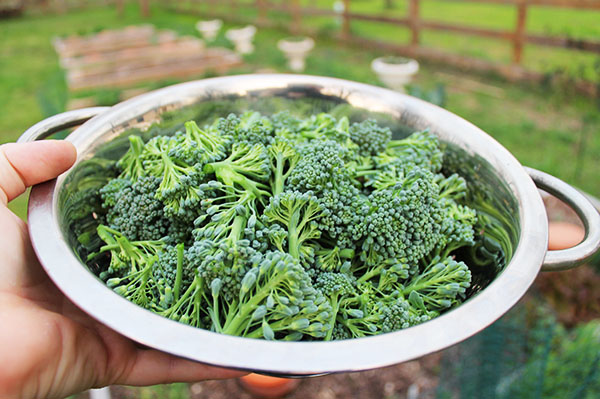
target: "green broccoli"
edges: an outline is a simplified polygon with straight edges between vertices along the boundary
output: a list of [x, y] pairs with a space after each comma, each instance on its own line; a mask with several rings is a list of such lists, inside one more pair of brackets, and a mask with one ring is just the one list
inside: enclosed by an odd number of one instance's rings
[[287, 229], [287, 241], [288, 245], [287, 252], [296, 259], [300, 259], [301, 255], [305, 257], [312, 257], [313, 253], [312, 248], [307, 245], [307, 241], [318, 239], [320, 235], [316, 221], [320, 216], [322, 212], [321, 208], [311, 192], [301, 193], [297, 191], [286, 191], [276, 196], [272, 197], [270, 203], [264, 209], [264, 222], [269, 224], [278, 223]]
[[355, 123], [350, 126], [349, 132], [351, 140], [358, 145], [360, 154], [364, 156], [374, 156], [385, 151], [392, 136], [392, 131], [388, 128], [378, 126], [376, 120], [370, 119], [360, 123]]
[[[86, 225], [81, 240], [89, 245], [88, 265], [118, 294], [160, 315], [191, 326], [243, 337], [284, 340], [349, 339], [394, 331], [428, 321], [464, 301], [473, 289], [471, 261], [478, 271], [493, 269], [511, 255], [502, 248], [510, 236], [493, 221], [502, 217], [480, 205], [481, 213], [467, 205], [472, 196], [465, 178], [442, 170], [443, 150], [436, 136], [424, 130], [401, 140], [392, 140], [392, 131], [371, 120], [350, 124], [349, 120], [324, 113], [302, 119], [287, 111], [269, 117], [251, 111], [238, 115], [231, 114], [201, 128], [195, 121], [169, 127], [169, 135], [156, 135], [145, 143], [139, 135], [129, 137], [129, 148], [119, 160], [103, 167], [107, 176], [82, 181], [78, 204], [69, 213]], [[151, 134], [161, 130], [155, 125]]]

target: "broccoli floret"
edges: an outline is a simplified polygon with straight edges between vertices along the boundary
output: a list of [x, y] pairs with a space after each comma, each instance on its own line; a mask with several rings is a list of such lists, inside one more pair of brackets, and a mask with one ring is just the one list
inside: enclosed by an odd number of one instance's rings
[[161, 286], [162, 281], [159, 281], [158, 286], [165, 292], [161, 296], [161, 306], [157, 313], [163, 316], [187, 325], [200, 328], [207, 328], [206, 320], [209, 318], [206, 310], [205, 287], [204, 282], [200, 277], [196, 276], [190, 285], [176, 299], [170, 291], [168, 287]]
[[398, 140], [393, 140], [388, 142], [386, 151], [375, 158], [380, 168], [384, 169], [394, 165], [397, 168], [401, 168], [403, 164], [409, 163], [426, 168], [435, 173], [439, 172], [442, 166], [443, 154], [436, 136], [428, 131], [416, 132], [404, 139]]
[[153, 273], [158, 280], [162, 280], [166, 287], [171, 287], [173, 291], [181, 292], [181, 287], [189, 287], [193, 281], [196, 274], [197, 270], [193, 268], [193, 264], [186, 259], [185, 245], [182, 243], [175, 245], [166, 245], [163, 251], [158, 254], [158, 262], [155, 263]]
[[367, 202], [367, 197], [362, 195], [359, 189], [353, 185], [349, 178], [345, 179], [340, 175], [339, 179], [334, 188], [327, 188], [318, 194], [318, 201], [323, 210], [323, 213], [318, 222], [321, 230], [334, 240], [337, 246], [349, 248], [355, 248], [357, 243], [363, 239], [366, 233], [363, 219], [365, 215], [362, 211]]
[[266, 146], [272, 143], [273, 141], [274, 132], [273, 125], [270, 119], [263, 116], [257, 112], [245, 112], [240, 118], [240, 122], [237, 129], [237, 133], [234, 137], [236, 143], [245, 143], [251, 146], [257, 144], [261, 144]]
[[302, 122], [300, 119], [294, 116], [288, 111], [283, 111], [275, 114], [271, 116], [271, 122], [273, 126], [275, 136], [285, 138], [285, 137], [293, 139], [295, 135], [299, 130], [299, 127]]
[[269, 187], [264, 183], [268, 182], [270, 175], [270, 170], [268, 154], [266, 148], [261, 144], [252, 145], [251, 147], [245, 144], [237, 144], [232, 147], [229, 157], [221, 161], [209, 163], [204, 166], [204, 172], [210, 174], [214, 173], [217, 179], [226, 185], [231, 186], [238, 185], [247, 191], [252, 193], [257, 197], [259, 197], [270, 194], [265, 190]]
[[318, 269], [325, 271], [339, 271], [346, 266], [350, 268], [350, 260], [354, 258], [355, 252], [353, 249], [349, 248], [341, 249], [338, 247], [334, 247], [333, 249], [329, 248], [316, 250], [316, 265]]
[[392, 134], [390, 129], [386, 127], [380, 127], [374, 119], [369, 119], [360, 123], [355, 123], [350, 126], [349, 132], [351, 140], [358, 145], [360, 155], [365, 156], [374, 156], [385, 151], [388, 143], [391, 140]]
[[446, 178], [443, 174], [437, 174], [435, 180], [439, 187], [439, 198], [445, 198], [457, 201], [464, 198], [467, 194], [467, 185], [466, 180], [457, 174], [453, 174]]
[[164, 204], [155, 197], [160, 181], [154, 177], [148, 176], [138, 178], [135, 182], [122, 178], [113, 179], [100, 190], [101, 197], [103, 201], [103, 207], [107, 210], [106, 219], [107, 224], [113, 229], [120, 232], [130, 240], [134, 241], [141, 240], [158, 240], [167, 236], [170, 230], [171, 222], [164, 212]]
[[471, 273], [465, 262], [458, 262], [450, 257], [444, 259], [434, 258], [425, 268], [422, 272], [413, 276], [401, 289], [402, 294], [418, 307], [424, 307], [429, 310], [436, 311], [444, 310], [457, 303], [459, 299], [463, 298], [467, 288], [470, 288], [471, 277]]
[[271, 146], [268, 147], [268, 151], [270, 160], [271, 174], [271, 179], [270, 183], [272, 195], [274, 196], [282, 193], [285, 187], [286, 180], [295, 168], [301, 157], [294, 146], [294, 143], [286, 139], [278, 137]]
[[186, 260], [191, 264], [193, 269], [198, 270], [198, 275], [208, 283], [217, 278], [221, 279], [221, 296], [227, 301], [233, 301], [238, 295], [241, 285], [241, 281], [244, 275], [253, 267], [257, 266], [257, 255], [260, 259], [260, 254], [248, 246], [247, 240], [241, 240], [232, 245], [222, 241], [205, 240], [196, 241], [186, 252]]
[[314, 115], [300, 123], [295, 136], [296, 141], [309, 140], [332, 140], [347, 147], [356, 148], [356, 145], [350, 140], [349, 127], [349, 122], [347, 118], [343, 117], [338, 120], [330, 114], [326, 113], [319, 113], [321, 114]]
[[[357, 291], [355, 287], [356, 282], [354, 277], [345, 273], [325, 272], [321, 272], [316, 276], [315, 286], [328, 300], [331, 306], [331, 314], [329, 324], [334, 325], [341, 309], [341, 314], [339, 317], [347, 317], [353, 313], [343, 305], [348, 301], [348, 298], [353, 298], [357, 296]], [[332, 328], [327, 331], [327, 335], [323, 338], [326, 340], [332, 340], [334, 329]]]
[[122, 234], [117, 231], [103, 225], [99, 225], [97, 230], [100, 238], [106, 243], [99, 251], [88, 256], [88, 261], [96, 260], [102, 255], [107, 253], [110, 257], [109, 264], [105, 271], [99, 276], [106, 281], [106, 284], [116, 292], [134, 303], [147, 308], [151, 308], [158, 303], [156, 295], [156, 281], [153, 276], [153, 268], [158, 259], [158, 255], [164, 249], [164, 241], [130, 241]]
[[381, 260], [372, 264], [366, 263], [359, 263], [354, 265], [351, 269], [354, 274], [359, 275], [358, 283], [368, 283], [381, 291], [387, 292], [392, 291], [396, 288], [396, 284], [405, 280], [418, 269], [418, 265], [410, 265], [396, 259], [391, 258], [389, 259]]
[[[176, 158], [191, 165], [198, 163], [202, 163], [218, 161], [224, 158], [228, 152], [233, 142], [232, 137], [224, 132], [206, 129], [202, 129], [193, 121], [185, 122], [185, 135], [176, 135], [177, 143], [176, 149], [170, 154]], [[185, 157], [190, 149], [196, 150], [199, 157], [186, 158]]]
[[[211, 293], [213, 300], [211, 315], [216, 331], [232, 335], [271, 339], [275, 338], [296, 340], [305, 335], [322, 338], [332, 326], [328, 325], [330, 309], [326, 300], [312, 287], [310, 278], [296, 260], [289, 255], [278, 252], [267, 252], [258, 259], [258, 265], [250, 269], [241, 280], [241, 286], [237, 298], [232, 302], [223, 302], [219, 300], [221, 287], [218, 279], [213, 280]], [[216, 318], [223, 314], [227, 317]]]
[[432, 172], [415, 166], [403, 179], [398, 181], [393, 187], [375, 191], [369, 195], [363, 222], [366, 233], [366, 238], [362, 244], [361, 260], [369, 264], [375, 264], [389, 258], [411, 265], [415, 264], [435, 247], [440, 238], [442, 215], [442, 210], [437, 200], [437, 186], [434, 181]]
[[352, 179], [344, 161], [348, 150], [338, 143], [332, 140], [321, 141], [313, 140], [312, 142], [302, 145], [299, 149], [300, 158], [287, 179], [287, 186], [291, 189], [303, 192], [312, 191], [315, 195], [323, 211], [318, 221], [320, 230], [327, 233], [334, 240], [338, 246], [351, 247], [362, 238], [364, 233], [360, 222], [362, 215], [357, 210], [361, 208], [361, 204], [364, 200]]
[[204, 180], [203, 166], [207, 163], [222, 160], [231, 144], [231, 138], [214, 132], [200, 129], [195, 122], [191, 121], [185, 124], [185, 132], [179, 132], [172, 137], [164, 136], [158, 136], [152, 139], [142, 147], [142, 140], [138, 137], [130, 137], [130, 149], [118, 163], [122, 170], [121, 177], [135, 179], [145, 176], [153, 176], [161, 181], [156, 191], [156, 198], [162, 201], [165, 205], [165, 211], [170, 215], [192, 219], [194, 215], [194, 210], [198, 203], [204, 198], [204, 193], [197, 188]]
[[299, 147], [300, 160], [292, 170], [288, 178], [288, 184], [291, 189], [303, 191], [312, 191], [319, 192], [327, 188], [334, 188], [334, 183], [338, 178], [339, 175], [343, 175], [345, 171], [344, 153], [345, 149], [336, 142], [332, 140], [320, 141], [316, 140]]
[[127, 178], [135, 179], [145, 175], [143, 164], [144, 157], [143, 156], [145, 143], [138, 135], [133, 135], [129, 137], [130, 146], [127, 152], [121, 157], [117, 163], [117, 165], [122, 171], [120, 176]]
[[287, 252], [296, 259], [300, 259], [301, 255], [305, 257], [312, 256], [313, 252], [312, 248], [306, 245], [308, 241], [320, 238], [320, 232], [316, 221], [322, 215], [322, 209], [311, 192], [301, 193], [297, 191], [287, 191], [271, 198], [270, 203], [264, 208], [264, 223], [269, 224], [278, 223], [287, 229], [287, 241], [288, 245]]
[[156, 190], [156, 198], [165, 203], [165, 209], [174, 215], [183, 214], [188, 210], [198, 204], [203, 198], [203, 193], [197, 189], [198, 185], [202, 183], [204, 178], [200, 163], [190, 165], [175, 157], [178, 147], [177, 138], [159, 136], [149, 141], [145, 148], [149, 154], [143, 162], [145, 173], [160, 180], [160, 183]]
[[419, 315], [407, 300], [398, 299], [398, 300], [386, 305], [382, 310], [382, 314], [381, 329], [383, 333], [391, 332], [410, 327], [421, 323], [427, 321], [432, 317], [427, 314]]
[[265, 146], [270, 145], [273, 141], [275, 133], [272, 121], [268, 118], [263, 116], [257, 112], [248, 111], [239, 116], [231, 114], [224, 118], [220, 118], [215, 121], [210, 129], [217, 131], [222, 135], [231, 137], [235, 143], [248, 145], [250, 147], [256, 144], [261, 144]]
[[442, 209], [443, 219], [441, 225], [441, 236], [434, 251], [429, 254], [429, 258], [438, 257], [445, 258], [458, 249], [467, 246], [471, 246], [475, 244], [475, 237], [474, 226], [477, 220], [477, 215], [475, 210], [459, 204], [452, 200], [443, 197], [439, 202]]

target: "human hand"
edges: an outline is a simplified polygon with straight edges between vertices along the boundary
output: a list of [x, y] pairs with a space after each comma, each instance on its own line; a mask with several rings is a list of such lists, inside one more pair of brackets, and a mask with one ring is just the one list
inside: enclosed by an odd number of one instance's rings
[[56, 177], [72, 165], [76, 157], [76, 150], [70, 143], [62, 141], [41, 141], [24, 144], [7, 144], [0, 147], [0, 262], [0, 398], [61, 398], [80, 391], [114, 384], [135, 385], [149, 385], [173, 382], [191, 382], [200, 380], [237, 377], [245, 373], [200, 364], [151, 349], [141, 349], [133, 342], [87, 316], [65, 297], [50, 280], [40, 265], [33, 251], [25, 223], [7, 208], [7, 203], [24, 192], [27, 187]]

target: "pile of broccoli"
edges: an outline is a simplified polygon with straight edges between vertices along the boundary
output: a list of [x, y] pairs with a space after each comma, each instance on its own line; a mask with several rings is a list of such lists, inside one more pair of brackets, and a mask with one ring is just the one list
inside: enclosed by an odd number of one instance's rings
[[393, 140], [391, 131], [371, 120], [355, 123], [323, 113], [302, 119], [285, 112], [268, 117], [253, 111], [238, 116], [233, 114], [202, 127], [190, 120], [177, 134], [157, 136], [146, 142], [136, 135], [130, 136], [130, 149], [116, 162], [116, 176], [98, 190], [102, 209], [95, 209], [100, 222], [96, 233], [102, 244], [86, 260], [112, 290], [138, 305], [181, 323], [225, 334], [272, 340], [329, 340], [362, 337], [399, 330], [430, 320], [464, 300], [472, 281], [470, 268], [455, 256], [456, 249], [474, 246], [477, 212], [461, 203], [467, 193], [466, 181], [456, 174], [442, 175], [443, 152], [436, 136], [424, 130], [401, 140]]

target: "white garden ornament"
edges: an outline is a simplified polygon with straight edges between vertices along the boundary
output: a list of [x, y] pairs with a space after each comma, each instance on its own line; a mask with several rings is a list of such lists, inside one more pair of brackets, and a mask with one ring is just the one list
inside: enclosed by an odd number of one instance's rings
[[402, 57], [387, 56], [378, 58], [372, 61], [371, 67], [383, 84], [392, 89], [401, 92], [405, 92], [405, 86], [410, 83], [412, 79], [419, 69], [419, 65], [416, 60]]
[[196, 24], [196, 28], [200, 33], [206, 41], [214, 41], [216, 38], [218, 33], [222, 26], [223, 22], [219, 19], [213, 19], [215, 20], [198, 21]]
[[235, 51], [240, 54], [249, 54], [254, 51], [254, 47], [252, 41], [256, 32], [256, 27], [252, 25], [245, 26], [247, 27], [236, 29], [231, 29], [227, 31], [225, 35], [227, 39], [234, 43]]
[[308, 37], [291, 37], [289, 38], [281, 39], [278, 43], [278, 47], [285, 55], [288, 61], [288, 67], [295, 72], [302, 72], [305, 68], [305, 60], [308, 54], [314, 48], [314, 40]]

